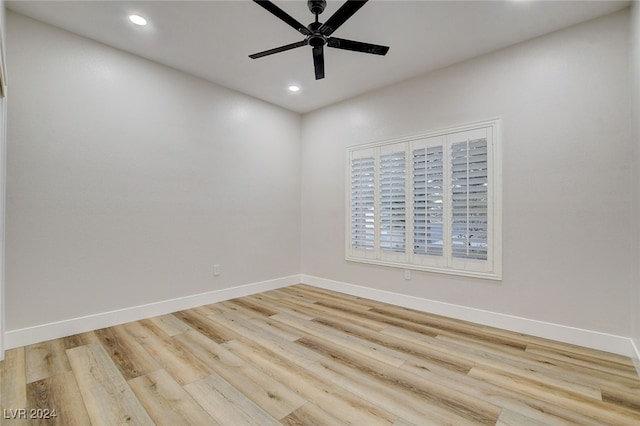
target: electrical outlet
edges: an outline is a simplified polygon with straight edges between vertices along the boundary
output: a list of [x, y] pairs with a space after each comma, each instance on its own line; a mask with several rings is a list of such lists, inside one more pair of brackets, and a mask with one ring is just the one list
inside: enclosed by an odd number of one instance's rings
[[215, 276], [219, 276], [221, 272], [220, 271], [220, 266], [219, 264], [215, 264], [213, 267], [213, 275]]
[[411, 270], [407, 270], [409, 269], [405, 270], [404, 277], [405, 280], [411, 280]]

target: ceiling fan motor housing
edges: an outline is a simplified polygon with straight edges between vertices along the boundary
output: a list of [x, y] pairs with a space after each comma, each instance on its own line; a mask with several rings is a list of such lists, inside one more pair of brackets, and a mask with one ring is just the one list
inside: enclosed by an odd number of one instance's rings
[[322, 24], [318, 22], [312, 22], [307, 28], [312, 32], [307, 38], [308, 44], [314, 47], [323, 46], [327, 43], [327, 37], [323, 35], [320, 29]]
[[324, 10], [326, 6], [326, 1], [324, 0], [308, 0], [308, 7], [311, 12], [312, 13], [316, 15], [321, 14]]

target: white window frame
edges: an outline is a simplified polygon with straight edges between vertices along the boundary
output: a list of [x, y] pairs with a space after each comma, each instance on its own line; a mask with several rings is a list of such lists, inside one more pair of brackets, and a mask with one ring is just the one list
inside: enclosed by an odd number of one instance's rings
[[[352, 261], [408, 269], [496, 280], [501, 280], [502, 272], [502, 164], [500, 118], [486, 120], [432, 131], [407, 137], [354, 146], [347, 148], [346, 175], [346, 261]], [[486, 135], [487, 143], [487, 166], [488, 170], [486, 186], [487, 190], [487, 250], [486, 259], [463, 259], [455, 257], [452, 250], [452, 194], [451, 148], [454, 143], [478, 135]], [[413, 166], [414, 151], [425, 148], [442, 146], [442, 173], [444, 189], [442, 201], [443, 205], [442, 226], [442, 255], [414, 254], [414, 218], [415, 210], [413, 188]], [[380, 186], [380, 155], [404, 151], [405, 159], [405, 234], [405, 253], [392, 253], [381, 249]], [[352, 201], [351, 197], [352, 181], [352, 159], [366, 157], [374, 157], [375, 171], [375, 243], [373, 249], [363, 250], [352, 248]]]

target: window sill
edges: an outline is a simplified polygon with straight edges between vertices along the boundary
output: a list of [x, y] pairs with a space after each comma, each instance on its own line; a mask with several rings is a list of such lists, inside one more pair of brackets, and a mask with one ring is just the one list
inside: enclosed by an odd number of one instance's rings
[[376, 259], [369, 259], [357, 257], [346, 256], [346, 261], [350, 262], [361, 263], [404, 269], [437, 273], [451, 275], [485, 279], [489, 280], [500, 281], [502, 280], [501, 274], [494, 272], [480, 272], [461, 270], [446, 268], [433, 267], [403, 263], [393, 262]]

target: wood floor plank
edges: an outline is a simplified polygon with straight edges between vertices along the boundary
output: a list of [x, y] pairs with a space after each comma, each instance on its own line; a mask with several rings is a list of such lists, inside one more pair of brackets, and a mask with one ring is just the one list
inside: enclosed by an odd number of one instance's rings
[[415, 376], [397, 369], [391, 369], [387, 364], [354, 352], [333, 342], [313, 336], [309, 336], [296, 341], [302, 345], [312, 349], [342, 364], [367, 375], [400, 393], [419, 398], [424, 406], [428, 406], [431, 413], [439, 412], [461, 423], [494, 424], [501, 410], [494, 405], [443, 386], [425, 381], [416, 380]]
[[324, 358], [306, 367], [319, 376], [329, 379], [338, 386], [374, 405], [382, 407], [394, 415], [416, 425], [430, 424], [435, 425], [472, 425], [477, 423], [452, 415], [442, 408], [426, 403], [418, 396], [395, 388], [363, 372], [330, 358]]
[[127, 332], [123, 326], [116, 326], [94, 331], [97, 337], [125, 379], [128, 380], [151, 372], [161, 368], [152, 356]]
[[247, 320], [266, 317], [242, 304], [233, 303], [233, 300], [218, 303], [218, 308], [224, 312], [230, 312], [235, 314], [240, 315]]
[[380, 331], [388, 326], [388, 325], [379, 321], [352, 314], [348, 312], [327, 307], [304, 301], [300, 299], [280, 299], [274, 303], [282, 313], [291, 313], [298, 315], [306, 316], [309, 321], [317, 318], [330, 317], [343, 320], [345, 322], [359, 325], [376, 331]]
[[212, 374], [202, 379], [189, 384], [184, 387], [187, 392], [200, 404], [217, 423], [225, 425], [237, 425], [258, 426], [281, 425], [277, 420], [223, 379], [216, 374]]
[[497, 421], [496, 426], [548, 426], [546, 423], [535, 420], [528, 417], [519, 413], [511, 411], [507, 409], [503, 409]]
[[[617, 365], [630, 367], [634, 366], [633, 360], [628, 357], [598, 350], [579, 346], [526, 335], [520, 335], [522, 340], [531, 345], [535, 345], [549, 349], [569, 354], [573, 357], [586, 360], [597, 363], [608, 363], [612, 365]], [[510, 332], [501, 330], [501, 332], [508, 336]]]
[[70, 366], [65, 352], [66, 348], [63, 339], [56, 339], [36, 344], [30, 345], [25, 348], [26, 365], [26, 379], [28, 383], [43, 379], [70, 370]]
[[211, 367], [214, 372], [241, 392], [275, 418], [279, 420], [304, 404], [306, 400], [296, 393], [260, 370], [251, 365], [224, 347], [209, 339], [196, 331], [192, 331], [173, 337], [185, 348], [189, 348], [194, 356]]
[[[562, 425], [566, 424], [595, 425], [599, 423], [589, 419], [576, 412], [568, 410], [556, 405], [532, 398], [502, 387], [491, 385], [487, 388], [482, 382], [458, 375], [449, 378], [450, 373], [445, 371], [442, 383], [472, 394], [495, 404], [523, 414], [549, 425]], [[434, 338], [421, 335], [408, 330], [391, 327], [382, 332], [407, 339], [414, 344], [420, 344], [429, 350], [444, 351], [449, 354], [479, 365], [495, 364], [487, 363], [486, 359], [494, 359], [492, 354], [468, 347], [461, 343], [451, 344], [456, 340], [448, 338], [444, 343], [440, 337]], [[553, 366], [542, 370], [540, 365], [544, 365], [531, 358], [530, 362], [515, 363], [508, 358], [494, 358], [507, 366], [516, 365], [526, 371], [534, 372], [540, 370], [547, 373], [548, 379], [566, 378], [567, 382], [571, 384], [570, 373], [574, 370], [567, 370]], [[412, 370], [414, 374], [420, 375], [427, 371], [438, 371], [439, 365], [425, 364], [423, 359], [414, 359], [401, 366]], [[583, 383], [589, 386], [594, 386], [594, 380], [578, 379], [574, 382]], [[515, 357], [523, 352], [513, 349], [512, 352]], [[426, 376], [426, 380], [434, 380], [434, 376]], [[568, 385], [569, 390], [574, 388]]]
[[241, 298], [233, 299], [225, 303], [233, 305], [240, 306], [245, 309], [255, 313], [261, 316], [268, 317], [275, 314], [279, 312], [257, 300], [254, 299], [250, 296]]
[[537, 399], [561, 405], [605, 424], [626, 425], [635, 425], [640, 424], [640, 413], [620, 407], [616, 405], [585, 398], [579, 395], [564, 391], [551, 388], [525, 379], [517, 378], [503, 372], [486, 367], [474, 367], [468, 374], [472, 377], [492, 383]]
[[225, 344], [233, 353], [249, 362], [288, 386], [307, 400], [312, 402], [325, 411], [332, 413], [340, 419], [342, 423], [355, 425], [364, 424], [371, 426], [382, 426], [391, 424], [396, 416], [335, 385], [330, 378], [322, 377], [309, 370], [294, 364], [287, 359], [263, 347], [245, 339], [236, 339]]
[[375, 306], [378, 302], [368, 299], [343, 293], [302, 284], [298, 284], [284, 289], [294, 292], [298, 292], [306, 295], [306, 297], [332, 301], [342, 306], [347, 306], [353, 309], [368, 310]]
[[[26, 371], [25, 348], [20, 347], [5, 351], [5, 358], [0, 364], [0, 408], [2, 409], [3, 417], [11, 417], [11, 414], [6, 416], [7, 411], [24, 409], [27, 407], [26, 382]], [[3, 424], [19, 424], [24, 421], [18, 419], [5, 419]]]
[[173, 336], [185, 332], [190, 331], [192, 328], [184, 322], [179, 320], [175, 315], [171, 314], [163, 315], [149, 319], [153, 324], [164, 332], [169, 336]]
[[532, 344], [556, 349], [573, 351], [587, 357], [621, 363], [627, 365], [633, 365], [627, 357], [579, 347], [528, 335], [503, 330], [488, 326], [485, 326], [432, 314], [425, 315], [425, 313], [412, 309], [378, 302], [372, 309], [373, 312], [386, 313], [404, 318], [416, 318], [417, 322], [442, 331], [446, 335], [469, 335], [473, 336], [484, 335], [479, 341], [485, 340], [496, 342], [505, 339], [511, 347], [522, 349]]
[[239, 334], [248, 338], [262, 345], [279, 354], [286, 354], [292, 358], [297, 363], [303, 365], [312, 363], [322, 358], [322, 356], [312, 351], [298, 345], [273, 333], [264, 330], [249, 321], [249, 319], [245, 319], [231, 312], [225, 312], [222, 314], [211, 317], [212, 321], [217, 322]]
[[[619, 387], [632, 391], [640, 388], [640, 382], [637, 378], [621, 376], [597, 369], [592, 368], [588, 365], [580, 365], [567, 361], [548, 357], [542, 354], [510, 348], [490, 348], [483, 344], [464, 338], [455, 338], [447, 336], [438, 336], [434, 339], [426, 339], [422, 336], [414, 334], [410, 331], [395, 329], [394, 333], [406, 336], [411, 339], [455, 353], [464, 358], [477, 356], [516, 366], [545, 374], [549, 377], [560, 378], [567, 381], [588, 386], [594, 386], [598, 387], [608, 385]], [[391, 329], [383, 331], [387, 333]]]
[[125, 330], [133, 336], [157, 362], [161, 366], [170, 373], [175, 380], [182, 385], [198, 380], [214, 372], [209, 366], [203, 364], [188, 351], [179, 346], [168, 336], [158, 328], [150, 320], [143, 320], [135, 322], [124, 324]]
[[155, 423], [160, 426], [165, 425], [169, 426], [184, 425], [215, 425], [219, 424], [164, 370], [158, 370], [148, 374], [129, 380], [128, 383], [139, 400]]
[[81, 346], [67, 350], [67, 354], [82, 397], [92, 424], [97, 425], [134, 424], [139, 425], [151, 425], [153, 422], [101, 345], [97, 343]]
[[443, 335], [456, 337], [465, 337], [491, 346], [510, 347], [523, 350], [527, 348], [527, 343], [513, 337], [516, 336], [507, 337], [500, 333], [495, 333], [493, 328], [477, 325], [475, 327], [470, 323], [462, 321], [455, 321], [434, 315], [426, 316], [422, 313], [404, 308], [389, 306], [371, 308], [371, 312], [398, 318], [423, 326], [432, 330], [438, 335]]
[[293, 341], [296, 340], [304, 335], [298, 328], [292, 327], [288, 325], [273, 319], [270, 317], [265, 318], [253, 318], [248, 321], [263, 329], [281, 337], [282, 338], [289, 341]]
[[294, 285], [291, 289], [307, 295], [312, 299], [315, 300], [313, 303], [323, 306], [331, 307], [337, 310], [343, 310], [347, 312], [358, 311], [369, 311], [374, 305], [373, 301], [352, 296], [345, 295], [333, 292], [328, 292], [318, 289], [309, 287], [303, 288], [297, 288]]
[[617, 363], [605, 362], [586, 358], [577, 354], [572, 354], [566, 351], [552, 350], [536, 345], [529, 345], [526, 349], [527, 352], [544, 356], [551, 359], [555, 359], [596, 370], [602, 371], [612, 375], [616, 375], [628, 378], [634, 379], [638, 377], [637, 373], [634, 366], [624, 365]]
[[[349, 315], [357, 319], [362, 319], [376, 322], [384, 327], [389, 326], [395, 326], [406, 329], [432, 337], [437, 337], [440, 333], [440, 331], [431, 327], [416, 323], [410, 320], [380, 313], [374, 312], [371, 310], [352, 309], [335, 304], [323, 303], [317, 303], [316, 306], [328, 308], [342, 312], [346, 315]], [[316, 314], [314, 318], [319, 317]]]
[[213, 304], [204, 305], [193, 309], [194, 311], [199, 313], [204, 316], [208, 317], [208, 316], [217, 314], [221, 313], [216, 302]]
[[314, 319], [321, 313], [318, 306], [294, 297], [290, 297], [288, 298], [282, 298], [274, 299], [273, 305], [278, 307], [278, 313], [291, 313], [303, 317], [308, 320]]
[[268, 293], [258, 293], [242, 298], [248, 300], [272, 312], [271, 316], [272, 315], [282, 312], [287, 307], [282, 303], [292, 302], [291, 298], [286, 299], [269, 297]]
[[407, 420], [402, 418], [398, 418], [393, 424], [393, 426], [419, 426], [414, 423], [410, 422]]
[[331, 412], [327, 412], [311, 402], [307, 402], [301, 407], [297, 409], [281, 420], [280, 423], [287, 426], [328, 426], [340, 424], [346, 424], [343, 420], [332, 415]]
[[608, 385], [601, 386], [603, 401], [622, 406], [640, 412], [640, 387], [634, 390], [629, 390], [614, 386]]
[[399, 352], [388, 349], [383, 346], [349, 334], [335, 330], [329, 327], [314, 321], [308, 321], [290, 314], [282, 314], [273, 315], [271, 318], [294, 327], [298, 328], [303, 331], [308, 335], [321, 335], [325, 338], [333, 340], [344, 346], [349, 346], [351, 350], [358, 352], [394, 366], [399, 366], [406, 360], [406, 356]]
[[172, 315], [177, 318], [192, 329], [196, 330], [210, 339], [218, 343], [223, 343], [233, 338], [232, 333], [229, 333], [226, 329], [213, 327], [207, 317], [202, 315], [201, 314], [191, 310], [183, 311], [176, 312]]
[[540, 400], [528, 395], [524, 395], [494, 384], [477, 380], [465, 374], [445, 369], [437, 365], [429, 364], [421, 359], [415, 358], [406, 362], [401, 368], [424, 380], [442, 385], [493, 404], [550, 426], [576, 425], [587, 426], [600, 426], [599, 422], [584, 416], [580, 413], [563, 408], [550, 402]]
[[83, 399], [72, 371], [69, 371], [27, 384], [28, 409], [40, 414], [31, 417], [30, 425], [47, 425], [84, 426], [90, 424], [90, 419], [84, 404]]
[[62, 338], [64, 345], [65, 349], [67, 349], [98, 342], [99, 340], [93, 331], [81, 333], [69, 336]]
[[[414, 343], [445, 352], [453, 356], [468, 360], [477, 364], [495, 365], [500, 364], [506, 368], [513, 367], [526, 372], [565, 381], [569, 384], [574, 384], [590, 388], [592, 392], [597, 392], [601, 385], [608, 383], [613, 378], [609, 375], [593, 374], [594, 370], [578, 367], [563, 362], [551, 361], [545, 358], [516, 349], [510, 348], [503, 348], [499, 351], [491, 350], [485, 346], [473, 344], [467, 340], [441, 336], [431, 338], [416, 334], [410, 331], [392, 327], [381, 332], [385, 334], [391, 334], [410, 341]], [[626, 385], [633, 386], [633, 381], [626, 381]], [[616, 378], [615, 381], [619, 384], [621, 379]]]
[[271, 299], [280, 299], [284, 297], [286, 298], [288, 296], [282, 296], [280, 291], [278, 290], [280, 289], [271, 289], [273, 290], [269, 290], [256, 294], [260, 294], [263, 298], [264, 297]]
[[[406, 361], [410, 357], [415, 357], [426, 360], [432, 365], [439, 365], [445, 368], [460, 372], [467, 373], [476, 363], [460, 357], [432, 347], [431, 345], [424, 345], [396, 337], [391, 334], [387, 334], [376, 332], [366, 328], [351, 324], [346, 324], [331, 318], [316, 318], [313, 321], [327, 326], [346, 334], [359, 337], [406, 355], [402, 358]], [[430, 341], [434, 341], [430, 337]]]
[[[421, 336], [421, 339], [413, 339], [408, 343], [414, 350], [415, 356], [419, 359], [422, 351], [435, 355], [436, 359], [443, 359], [451, 364], [457, 360], [460, 366], [469, 367], [465, 372], [474, 366], [488, 366], [514, 376], [524, 378], [552, 387], [578, 393], [595, 400], [602, 400], [600, 386], [595, 383], [580, 383], [571, 379], [567, 372], [555, 370], [553, 374], [548, 374], [549, 369], [539, 368], [534, 363], [525, 363], [517, 361], [521, 354], [520, 350], [513, 349], [515, 359], [509, 359], [505, 357], [498, 358], [490, 356], [487, 352], [471, 351], [459, 345], [454, 345], [450, 348], [440, 344], [442, 339]], [[401, 343], [395, 343], [401, 348]], [[427, 356], [427, 360], [432, 361]]]

